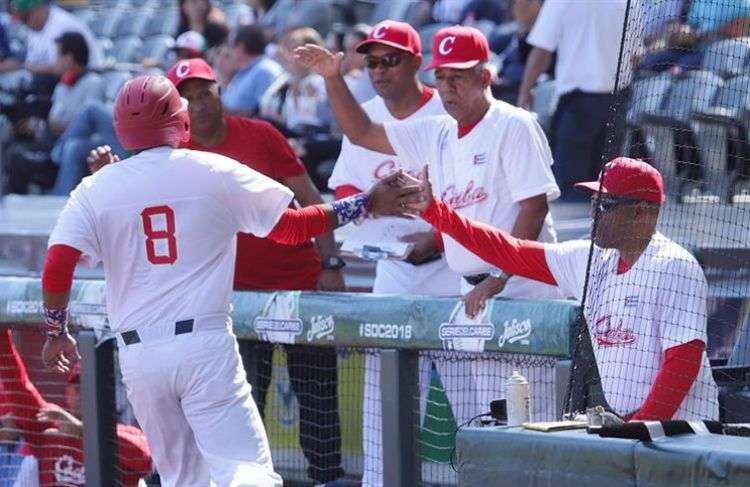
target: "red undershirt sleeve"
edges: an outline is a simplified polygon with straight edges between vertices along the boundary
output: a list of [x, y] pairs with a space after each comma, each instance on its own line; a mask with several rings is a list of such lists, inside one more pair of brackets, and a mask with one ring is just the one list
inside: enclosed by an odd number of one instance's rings
[[511, 274], [528, 278], [552, 285], [557, 285], [556, 281], [547, 265], [543, 243], [518, 239], [504, 232], [484, 224], [474, 221], [459, 214], [445, 203], [437, 199], [434, 199], [422, 216], [425, 220], [433, 225], [439, 232], [446, 233], [467, 249], [486, 261]]
[[0, 378], [4, 392], [4, 397], [18, 427], [24, 433], [41, 433], [47, 428], [52, 426], [51, 423], [43, 423], [36, 420], [36, 415], [46, 403], [39, 392], [29, 378], [26, 367], [14, 345], [10, 329], [0, 330]]
[[42, 286], [45, 291], [53, 293], [63, 293], [69, 291], [72, 285], [73, 275], [76, 265], [81, 255], [81, 251], [66, 245], [58, 244], [50, 247], [46, 254], [42, 279]]
[[286, 209], [279, 220], [276, 225], [267, 236], [267, 238], [279, 243], [289, 245], [298, 245], [332, 230], [327, 214], [322, 205], [313, 205], [298, 209]]
[[363, 192], [363, 191], [353, 185], [343, 185], [335, 188], [335, 199], [337, 200], [356, 195]]
[[637, 412], [629, 420], [671, 420], [691, 388], [699, 372], [705, 345], [703, 341], [697, 339], [665, 350], [665, 359], [645, 401]]

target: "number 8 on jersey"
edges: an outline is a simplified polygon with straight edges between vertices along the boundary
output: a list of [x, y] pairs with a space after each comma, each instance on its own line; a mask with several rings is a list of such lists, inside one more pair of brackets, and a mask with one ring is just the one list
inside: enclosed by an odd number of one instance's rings
[[[168, 264], [173, 264], [177, 259], [177, 243], [175, 237], [175, 218], [174, 211], [168, 205], [158, 206], [145, 208], [141, 213], [144, 232], [146, 236], [146, 249], [148, 261], [155, 265]], [[157, 254], [156, 249], [156, 242], [166, 240], [167, 246], [167, 254]], [[166, 230], [154, 230], [153, 224], [160, 220], [159, 216], [163, 216], [166, 223]], [[158, 247], [163, 250], [163, 244]]]

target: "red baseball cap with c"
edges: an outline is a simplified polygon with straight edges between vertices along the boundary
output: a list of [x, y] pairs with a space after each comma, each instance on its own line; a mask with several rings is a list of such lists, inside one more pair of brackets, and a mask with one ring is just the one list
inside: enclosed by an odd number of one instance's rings
[[433, 60], [424, 70], [428, 70], [440, 68], [469, 69], [480, 63], [488, 61], [490, 52], [487, 40], [483, 34], [475, 28], [457, 25], [439, 30], [434, 37], [432, 50]]
[[369, 33], [368, 38], [359, 43], [355, 49], [357, 53], [365, 54], [373, 44], [380, 44], [385, 45], [406, 51], [416, 55], [421, 53], [421, 40], [416, 30], [410, 25], [406, 23], [390, 20], [384, 20], [373, 27]]
[[663, 178], [658, 170], [644, 161], [625, 157], [618, 157], [606, 164], [601, 184], [597, 181], [581, 182], [575, 184], [575, 188], [586, 191], [598, 192], [601, 186], [601, 193], [616, 197], [662, 204], [665, 200]]
[[178, 88], [179, 84], [189, 79], [202, 79], [210, 81], [216, 81], [216, 77], [210, 65], [203, 58], [194, 58], [192, 59], [182, 60], [174, 64], [167, 73], [168, 79]]

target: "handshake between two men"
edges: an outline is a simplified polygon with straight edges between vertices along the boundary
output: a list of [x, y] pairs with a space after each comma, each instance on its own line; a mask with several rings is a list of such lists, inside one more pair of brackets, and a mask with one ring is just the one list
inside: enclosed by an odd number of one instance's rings
[[379, 181], [367, 194], [368, 201], [367, 205], [368, 213], [376, 218], [380, 216], [395, 216], [410, 219], [417, 218], [426, 210], [433, 198], [432, 189], [429, 179], [427, 166], [425, 166], [418, 179], [400, 170]]

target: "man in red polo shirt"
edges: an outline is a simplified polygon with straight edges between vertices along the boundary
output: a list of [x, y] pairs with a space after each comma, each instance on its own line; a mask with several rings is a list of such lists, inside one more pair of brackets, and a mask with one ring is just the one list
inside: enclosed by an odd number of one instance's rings
[[[191, 138], [186, 148], [221, 154], [236, 160], [290, 188], [301, 207], [324, 203], [305, 169], [282, 134], [266, 122], [224, 114], [214, 71], [202, 58], [178, 61], [166, 75], [176, 85], [181, 96], [188, 100], [191, 123]], [[337, 357], [335, 349], [286, 345], [290, 380], [300, 406], [300, 443], [310, 465], [309, 476], [320, 484], [334, 481], [343, 476], [341, 461], [341, 440], [337, 399]], [[345, 263], [338, 257], [333, 234], [329, 234], [296, 246], [284, 245], [248, 234], [238, 234], [234, 290], [264, 289], [275, 290], [310, 290], [343, 291], [345, 287], [341, 269]], [[243, 361], [255, 356], [258, 380], [254, 385], [259, 411], [264, 412], [265, 398], [270, 381], [273, 347], [269, 346], [254, 347], [250, 353], [243, 353]]]

